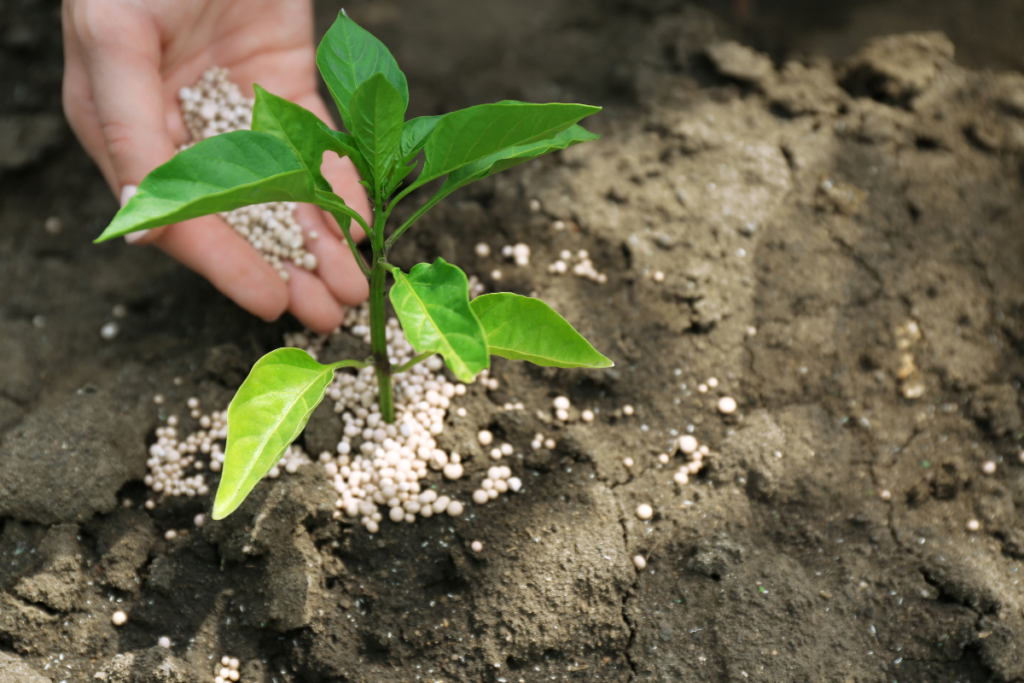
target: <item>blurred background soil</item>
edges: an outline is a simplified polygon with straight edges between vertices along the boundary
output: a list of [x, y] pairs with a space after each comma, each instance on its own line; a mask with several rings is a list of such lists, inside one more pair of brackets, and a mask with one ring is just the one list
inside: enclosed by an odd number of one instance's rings
[[[441, 444], [467, 455], [467, 479], [448, 486], [464, 499], [490, 463], [474, 438], [486, 426], [525, 455], [511, 462], [526, 489], [461, 516], [384, 526], [378, 535], [334, 519], [329, 481], [316, 466], [264, 485], [232, 518], [197, 530], [191, 520], [212, 502], [198, 497], [143, 510], [146, 449], [157, 426], [194, 394], [207, 406], [225, 406], [250, 364], [299, 326], [289, 318], [267, 326], [236, 309], [198, 278], [152, 250], [91, 244], [117, 208], [99, 174], [68, 131], [60, 111], [59, 3], [7, 0], [0, 7], [0, 682], [104, 680], [118, 682], [209, 681], [222, 654], [241, 658], [244, 683], [319, 681], [1024, 681], [1024, 465], [1021, 461], [1024, 306], [1024, 89], [1021, 2], [771, 2], [362, 0], [345, 9], [389, 46], [409, 77], [412, 116], [502, 99], [581, 101], [606, 107], [591, 123], [602, 139], [482, 182], [435, 210], [393, 254], [400, 267], [441, 255], [498, 288], [546, 299], [617, 363], [610, 372], [565, 371], [496, 361], [497, 392], [474, 386], [458, 403], [469, 416], [448, 422]], [[682, 459], [669, 445], [688, 430], [711, 449], [706, 468], [685, 487], [671, 482]], [[565, 249], [586, 249], [608, 284], [546, 271]], [[556, 426], [540, 417], [558, 394], [599, 412], [597, 421]], [[313, 422], [303, 438], [309, 449], [338, 437], [330, 416]], [[501, 245], [530, 243], [532, 265], [519, 269], [499, 256]], [[318, 30], [325, 31], [340, 5], [317, 2]], [[557, 437], [557, 449], [529, 450], [538, 430]], [[723, 394], [737, 399], [738, 412], [723, 417], [714, 406]], [[351, 342], [334, 336], [322, 355], [351, 353]], [[104, 341], [99, 328], [116, 320], [121, 333]], [[653, 505], [652, 521], [636, 519], [639, 503]], [[495, 256], [475, 256], [476, 242], [488, 241]], [[130, 615], [125, 627], [110, 625], [118, 608]], [[526, 411], [499, 410], [516, 399]]]

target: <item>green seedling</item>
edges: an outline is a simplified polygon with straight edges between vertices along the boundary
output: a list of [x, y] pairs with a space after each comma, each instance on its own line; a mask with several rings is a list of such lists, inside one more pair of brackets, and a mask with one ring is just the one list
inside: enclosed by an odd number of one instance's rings
[[[338, 368], [373, 366], [377, 377], [382, 418], [393, 423], [392, 376], [437, 353], [455, 376], [466, 383], [489, 366], [491, 355], [547, 366], [601, 368], [613, 365], [546, 304], [539, 300], [510, 293], [489, 294], [470, 300], [465, 272], [439, 258], [434, 264], [418, 263], [407, 274], [387, 261], [393, 244], [430, 208], [459, 188], [513, 166], [597, 137], [577, 123], [600, 108], [578, 104], [535, 104], [510, 101], [474, 106], [444, 115], [405, 119], [409, 98], [406, 78], [385, 46], [342, 12], [317, 49], [317, 64], [338, 107], [347, 132], [332, 131], [312, 113], [257, 86], [251, 130], [231, 132], [203, 140], [151, 172], [97, 241], [253, 204], [279, 201], [308, 202], [332, 213], [370, 286], [371, 358], [322, 365], [301, 350], [285, 348], [272, 351], [256, 363], [229, 406], [224, 468], [212, 514], [218, 520], [234, 511], [301, 432]], [[374, 218], [369, 224], [334, 192], [319, 170], [325, 150], [351, 158], [370, 197]], [[394, 281], [388, 295], [406, 336], [419, 355], [400, 367], [392, 367], [385, 346], [387, 275]], [[387, 236], [385, 227], [396, 205], [419, 187], [444, 177], [440, 190]], [[351, 233], [352, 220], [365, 230], [372, 248], [372, 263], [364, 264]], [[420, 166], [416, 180], [405, 180]]]

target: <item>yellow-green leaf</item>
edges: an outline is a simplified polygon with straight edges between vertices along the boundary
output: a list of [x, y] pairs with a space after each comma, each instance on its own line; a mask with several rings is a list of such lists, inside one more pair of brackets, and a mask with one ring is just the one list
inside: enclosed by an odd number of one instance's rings
[[537, 365], [567, 368], [607, 368], [613, 365], [612, 361], [601, 354], [562, 317], [543, 301], [511, 293], [497, 293], [478, 296], [470, 304], [484, 329], [490, 354], [513, 360], [525, 360]]
[[468, 281], [462, 270], [438, 257], [434, 264], [422, 263], [414, 266], [407, 275], [396, 268], [391, 271], [396, 281], [388, 294], [408, 340], [419, 353], [432, 352], [441, 354], [449, 368], [462, 382], [471, 382], [478, 373], [490, 365], [483, 329], [470, 307]]
[[303, 350], [292, 348], [281, 348], [267, 354], [256, 363], [230, 403], [227, 414], [228, 430], [224, 467], [213, 508], [213, 519], [220, 519], [234, 511], [263, 477], [277, 464], [287, 448], [302, 431], [315, 407], [319, 404], [333, 376], [334, 365], [322, 365], [314, 360]]

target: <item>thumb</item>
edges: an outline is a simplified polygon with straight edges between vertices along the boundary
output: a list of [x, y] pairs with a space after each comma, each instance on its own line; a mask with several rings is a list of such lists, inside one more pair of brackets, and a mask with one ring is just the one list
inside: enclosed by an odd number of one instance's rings
[[[104, 147], [116, 183], [115, 192], [119, 194], [123, 205], [134, 193], [140, 181], [152, 170], [172, 157], [175, 151], [166, 123], [163, 81], [160, 72], [162, 55], [159, 31], [148, 13], [134, 3], [85, 3], [92, 10], [74, 18], [83, 50]], [[134, 243], [144, 243], [156, 239], [158, 230], [130, 234], [126, 239]]]

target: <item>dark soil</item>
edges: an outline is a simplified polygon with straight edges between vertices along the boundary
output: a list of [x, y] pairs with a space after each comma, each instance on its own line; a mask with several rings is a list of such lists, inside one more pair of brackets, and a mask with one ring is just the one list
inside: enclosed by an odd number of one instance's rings
[[[143, 510], [146, 445], [169, 410], [198, 394], [207, 406], [226, 404], [249, 364], [298, 327], [292, 319], [267, 326], [235, 308], [203, 281], [152, 250], [90, 243], [116, 210], [109, 190], [59, 118], [59, 13], [55, 2], [21, 1], [0, 10], [0, 435], [0, 681], [212, 682], [215, 659], [226, 653], [241, 658], [243, 683], [318, 681], [1024, 681], [1024, 477], [1020, 383], [1024, 376], [1024, 75], [971, 70], [954, 60], [953, 42], [966, 44], [971, 68], [1020, 69], [1021, 3], [999, 2], [983, 13], [967, 2], [842, 3], [820, 15], [808, 3], [538, 2], [375, 1], [353, 3], [348, 12], [390, 44], [409, 77], [416, 116], [504, 98], [583, 101], [607, 106], [593, 124], [603, 139], [495, 177], [438, 208], [395, 253], [400, 266], [442, 255], [497, 288], [542, 296], [617, 362], [611, 371], [580, 372], [495, 362], [499, 391], [473, 387], [459, 402], [473, 419], [451, 425], [442, 438], [468, 455], [471, 478], [490, 464], [471, 435], [488, 426], [530, 455], [513, 464], [526, 489], [461, 516], [384, 526], [378, 535], [332, 519], [333, 494], [319, 467], [261, 485], [239, 513], [197, 531], [190, 520], [213, 502], [204, 497]], [[688, 425], [712, 450], [702, 475], [681, 488], [657, 458]], [[559, 393], [599, 412], [596, 422], [557, 428], [535, 416]], [[606, 285], [545, 270], [562, 249], [588, 249]], [[480, 239], [496, 247], [525, 240], [534, 250], [528, 269], [473, 255]], [[116, 340], [99, 337], [115, 303], [128, 307]], [[947, 29], [954, 42], [935, 32], [868, 40], [886, 29]], [[528, 450], [537, 430], [557, 435], [555, 452]], [[719, 395], [734, 396], [741, 409], [725, 418], [714, 407]], [[319, 419], [304, 438], [321, 442], [330, 423]], [[656, 509], [649, 523], [633, 515], [639, 502]], [[771, 53], [765, 56], [727, 40], [740, 37]], [[722, 383], [704, 395], [696, 386], [713, 375]], [[117, 608], [130, 615], [121, 629], [109, 621]], [[321, 29], [338, 8], [322, 2]], [[64, 227], [54, 235], [43, 227], [55, 215]], [[527, 411], [498, 410], [515, 398]], [[166, 529], [192, 529], [166, 542]]]

